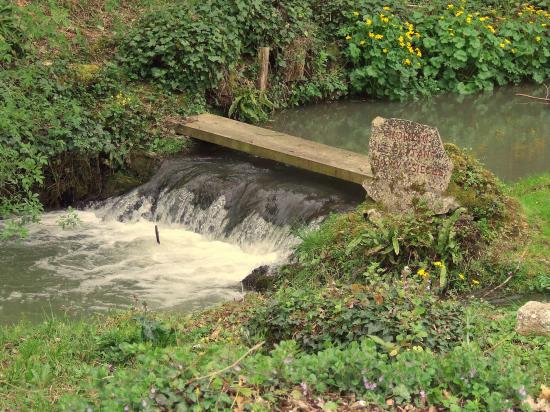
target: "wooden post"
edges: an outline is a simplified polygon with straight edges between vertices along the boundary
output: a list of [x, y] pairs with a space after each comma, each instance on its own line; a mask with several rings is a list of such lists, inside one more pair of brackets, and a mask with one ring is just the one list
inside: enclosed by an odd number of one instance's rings
[[268, 80], [269, 66], [269, 61], [270, 47], [260, 47], [258, 54], [258, 58], [260, 69], [260, 73], [258, 81], [258, 86], [259, 90], [263, 91], [267, 89]]

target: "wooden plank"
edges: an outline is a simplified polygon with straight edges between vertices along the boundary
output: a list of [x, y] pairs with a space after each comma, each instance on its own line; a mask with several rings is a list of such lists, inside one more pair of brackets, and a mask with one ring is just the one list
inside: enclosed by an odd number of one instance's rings
[[178, 132], [191, 137], [268, 159], [280, 162], [299, 168], [319, 173], [340, 179], [360, 184], [368, 177], [373, 176], [367, 156], [278, 132], [250, 125], [223, 117], [210, 114], [202, 114], [190, 118], [178, 128]]

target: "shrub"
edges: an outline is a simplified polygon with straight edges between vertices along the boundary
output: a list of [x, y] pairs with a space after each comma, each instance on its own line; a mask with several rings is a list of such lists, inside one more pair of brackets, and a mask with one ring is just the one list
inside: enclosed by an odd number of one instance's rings
[[479, 11], [473, 11], [466, 2], [448, 4], [444, 7], [440, 3], [403, 16], [386, 7], [378, 13], [363, 10], [349, 11], [348, 24], [339, 31], [348, 41], [347, 54], [352, 68], [350, 79], [355, 90], [377, 97], [400, 99], [441, 91], [451, 91], [465, 94], [483, 90], [490, 90], [495, 86], [532, 79], [540, 83], [550, 76], [548, 61], [550, 57], [550, 38], [548, 34], [549, 12], [527, 5], [512, 16], [485, 15]]
[[239, 32], [239, 25], [243, 21], [237, 13], [238, 2], [210, 1], [196, 3], [192, 6], [184, 5], [176, 5], [145, 16], [133, 31], [123, 38], [120, 46], [119, 59], [129, 70], [134, 78], [150, 79], [160, 83], [171, 89], [194, 92], [214, 87], [222, 77], [224, 70], [230, 70], [238, 60], [242, 49], [242, 44]]
[[356, 285], [315, 290], [295, 289], [277, 292], [265, 306], [260, 307], [249, 323], [251, 332], [262, 334], [270, 345], [283, 340], [293, 339], [306, 351], [320, 350], [328, 345], [335, 346], [346, 345], [367, 335], [374, 336], [382, 351], [390, 352], [394, 356], [401, 350], [414, 347], [418, 349], [447, 350], [462, 338], [464, 316], [462, 307], [452, 302], [439, 301], [428, 289], [425, 284], [416, 283], [413, 279], [392, 284], [382, 283], [379, 277], [379, 283], [374, 282], [366, 286]]

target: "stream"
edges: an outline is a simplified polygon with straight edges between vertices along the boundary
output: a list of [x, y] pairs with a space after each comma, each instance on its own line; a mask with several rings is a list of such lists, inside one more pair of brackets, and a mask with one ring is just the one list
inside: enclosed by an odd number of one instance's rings
[[[137, 302], [145, 302], [152, 309], [188, 312], [242, 296], [240, 281], [259, 265], [281, 263], [299, 241], [299, 232], [314, 226], [331, 213], [353, 209], [365, 195], [360, 187], [274, 163], [224, 150], [217, 150], [211, 155], [178, 158], [165, 161], [149, 182], [124, 195], [93, 204], [77, 212], [80, 222], [77, 228], [63, 230], [59, 223], [67, 211], [44, 213], [41, 223], [31, 225], [28, 239], [0, 245], [0, 323], [12, 323], [23, 319], [35, 322], [53, 316], [81, 317], [91, 313], [126, 308]], [[371, 119], [377, 116], [406, 118], [438, 127], [443, 140], [466, 147], [503, 180], [510, 181], [532, 174], [550, 171], [550, 107], [515, 97], [517, 92], [541, 95], [543, 88], [531, 86], [501, 88], [493, 93], [473, 96], [444, 96], [408, 103], [349, 101], [303, 107], [278, 113], [272, 125], [274, 129], [350, 150], [367, 153]], [[160, 244], [156, 243], [154, 225], [159, 226]]]

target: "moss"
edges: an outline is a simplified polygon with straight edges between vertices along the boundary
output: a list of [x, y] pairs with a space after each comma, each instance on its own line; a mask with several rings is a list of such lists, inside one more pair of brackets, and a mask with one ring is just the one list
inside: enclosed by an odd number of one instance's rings
[[102, 194], [104, 198], [105, 197], [110, 197], [122, 194], [143, 183], [142, 180], [136, 177], [130, 176], [122, 172], [118, 172], [108, 177]]
[[514, 202], [507, 196], [504, 186], [495, 175], [483, 167], [481, 163], [454, 144], [445, 144], [446, 151], [454, 165], [451, 181], [447, 190], [447, 194], [454, 197], [457, 201], [471, 213], [475, 220], [488, 219], [496, 223], [504, 220], [513, 210], [512, 206]]
[[72, 64], [71, 67], [77, 80], [85, 84], [88, 84], [92, 82], [97, 79], [99, 74], [101, 70], [101, 66], [94, 64]]

